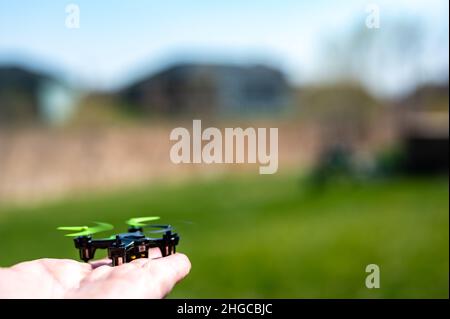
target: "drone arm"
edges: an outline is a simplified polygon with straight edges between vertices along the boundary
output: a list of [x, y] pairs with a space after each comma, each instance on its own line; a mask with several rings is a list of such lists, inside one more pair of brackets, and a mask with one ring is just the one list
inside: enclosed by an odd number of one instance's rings
[[96, 248], [102, 249], [106, 249], [111, 246], [111, 244], [115, 242], [115, 239], [98, 239], [94, 240], [91, 240], [91, 245]]
[[158, 247], [160, 250], [163, 257], [173, 254], [176, 252], [176, 246], [179, 242], [179, 238], [178, 234], [169, 232], [165, 233], [162, 238], [152, 242], [149, 245], [149, 247]]
[[80, 257], [83, 261], [87, 262], [94, 258], [96, 249], [105, 249], [109, 247], [114, 240], [105, 239], [93, 240], [91, 236], [80, 236], [74, 239], [75, 247], [79, 249]]

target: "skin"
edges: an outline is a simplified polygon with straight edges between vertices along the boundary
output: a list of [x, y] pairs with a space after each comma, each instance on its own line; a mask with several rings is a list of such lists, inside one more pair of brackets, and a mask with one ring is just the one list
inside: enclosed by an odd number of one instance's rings
[[149, 251], [149, 258], [143, 258], [115, 267], [111, 267], [109, 258], [89, 263], [84, 263], [67, 259], [41, 259], [20, 263], [8, 268], [0, 268], [0, 298], [81, 298], [85, 299], [102, 298], [163, 298], [171, 291], [175, 284], [181, 280], [189, 273], [191, 266], [189, 259], [185, 255], [178, 253], [162, 258], [160, 252], [158, 248]]

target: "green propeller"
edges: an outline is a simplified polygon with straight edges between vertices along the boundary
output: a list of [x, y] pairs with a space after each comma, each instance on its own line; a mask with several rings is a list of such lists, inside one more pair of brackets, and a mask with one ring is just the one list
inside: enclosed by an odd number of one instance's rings
[[110, 230], [114, 228], [113, 225], [106, 223], [99, 222], [95, 222], [96, 226], [91, 227], [85, 226], [62, 226], [57, 228], [58, 230], [75, 231], [75, 233], [66, 234], [65, 236], [71, 237], [86, 236], [105, 231]]
[[158, 216], [151, 216], [147, 217], [142, 217], [132, 218], [126, 221], [126, 224], [130, 225], [128, 226], [139, 227], [143, 227], [147, 225], [146, 222], [155, 221], [155, 220], [159, 220], [161, 218]]

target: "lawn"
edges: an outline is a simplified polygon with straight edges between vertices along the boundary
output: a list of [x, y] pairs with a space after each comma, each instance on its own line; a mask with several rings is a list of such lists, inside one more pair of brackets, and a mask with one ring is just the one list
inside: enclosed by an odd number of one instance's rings
[[[403, 178], [361, 182], [344, 182], [333, 184], [320, 191], [312, 189], [296, 175], [278, 175], [272, 176], [237, 176], [172, 184], [155, 185], [100, 194], [76, 195], [72, 198], [32, 207], [0, 207], [0, 231], [2, 235], [0, 265], [5, 266], [24, 260], [42, 257], [78, 258], [71, 240], [55, 230], [56, 226], [85, 224], [91, 221], [102, 221], [114, 223], [118, 229], [125, 229], [124, 220], [134, 216], [159, 215], [163, 217], [162, 221], [173, 223], [181, 236], [179, 249], [190, 257], [193, 266], [190, 276], [175, 289], [170, 297], [191, 298], [235, 297], [240, 298], [266, 297], [307, 298], [401, 298], [432, 297], [449, 298], [449, 191], [447, 178], [411, 179]], [[380, 266], [381, 273], [381, 289], [367, 289], [365, 285], [365, 266], [374, 263]]]

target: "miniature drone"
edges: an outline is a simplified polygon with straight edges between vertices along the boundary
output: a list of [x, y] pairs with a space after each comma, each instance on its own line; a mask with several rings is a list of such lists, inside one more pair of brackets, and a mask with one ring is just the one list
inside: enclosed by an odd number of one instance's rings
[[[154, 216], [152, 217], [141, 217], [129, 219], [126, 223], [128, 226], [128, 232], [114, 235], [108, 238], [98, 239], [93, 239], [91, 235], [101, 232], [113, 229], [113, 225], [106, 223], [96, 222], [96, 226], [91, 227], [85, 226], [66, 226], [58, 227], [57, 230], [76, 231], [65, 236], [74, 237], [75, 248], [79, 249], [80, 257], [85, 263], [94, 258], [97, 249], [107, 249], [108, 253], [108, 258], [112, 259], [112, 266], [117, 266], [131, 261], [138, 258], [147, 258], [149, 248], [159, 248], [163, 257], [170, 255], [176, 252], [176, 246], [179, 241], [179, 236], [171, 231], [173, 230], [172, 225], [163, 225], [147, 224], [147, 222], [158, 220], [160, 217]], [[163, 234], [160, 238], [147, 237], [145, 233], [156, 234]]]

